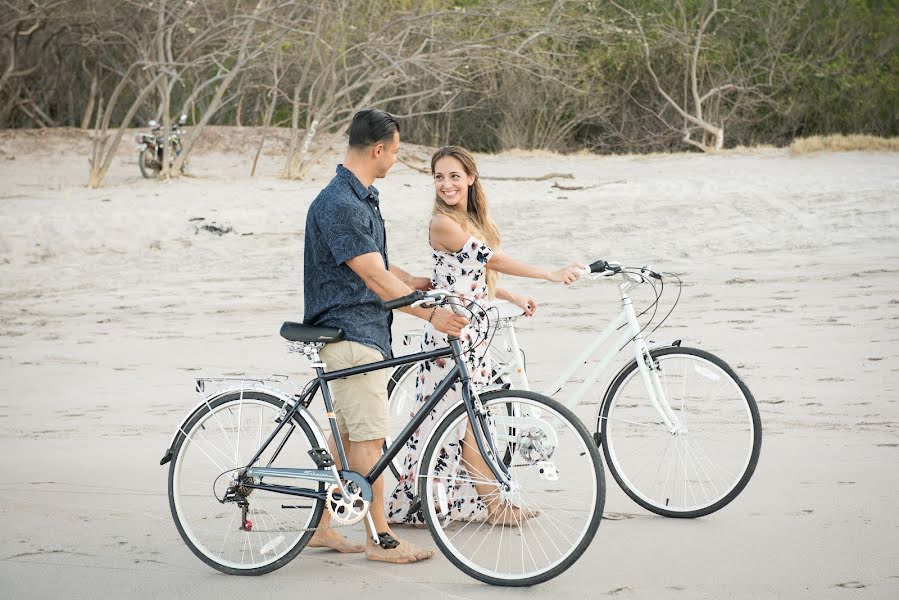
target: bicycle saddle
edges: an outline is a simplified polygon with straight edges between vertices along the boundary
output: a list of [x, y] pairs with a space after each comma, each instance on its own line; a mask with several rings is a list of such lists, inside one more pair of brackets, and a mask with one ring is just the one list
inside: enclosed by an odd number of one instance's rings
[[342, 329], [338, 328], [322, 327], [307, 325], [302, 323], [290, 322], [284, 322], [281, 327], [280, 332], [281, 337], [289, 341], [310, 343], [308, 342], [327, 343], [336, 342], [343, 339], [344, 333]]

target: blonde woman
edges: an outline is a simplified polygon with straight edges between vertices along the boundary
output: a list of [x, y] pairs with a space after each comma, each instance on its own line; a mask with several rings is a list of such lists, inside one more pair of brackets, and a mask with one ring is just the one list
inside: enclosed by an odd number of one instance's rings
[[[574, 263], [553, 271], [529, 265], [511, 258], [500, 251], [500, 234], [489, 214], [487, 199], [479, 179], [477, 167], [472, 154], [457, 145], [440, 148], [432, 157], [431, 168], [436, 195], [428, 234], [435, 261], [431, 284], [436, 289], [446, 290], [470, 302], [486, 305], [494, 297], [507, 300], [519, 306], [528, 317], [538, 308], [533, 298], [514, 294], [495, 287], [498, 273], [546, 280], [568, 285], [578, 279], [581, 265]], [[412, 512], [418, 462], [424, 441], [440, 416], [459, 399], [459, 393], [451, 389], [419, 429], [406, 443], [400, 481], [386, 501], [387, 520], [391, 523], [417, 525], [421, 523], [420, 513]], [[514, 526], [531, 515], [516, 507], [502, 507], [496, 497], [495, 486], [488, 484], [457, 483], [448, 489], [448, 504], [451, 517], [460, 520], [486, 520], [491, 523]], [[440, 450], [447, 476], [465, 480], [489, 479], [490, 472], [478, 450], [468, 426], [461, 426], [455, 436], [463, 443], [450, 443]], [[470, 325], [464, 328], [460, 337], [463, 349], [472, 349], [464, 356], [474, 384], [488, 383], [491, 372], [484, 333]], [[410, 418], [433, 392], [452, 366], [443, 358], [421, 364], [417, 371], [415, 405], [410, 412]], [[422, 338], [422, 351], [447, 346], [447, 337], [427, 323]], [[480, 343], [470, 348], [480, 338]]]

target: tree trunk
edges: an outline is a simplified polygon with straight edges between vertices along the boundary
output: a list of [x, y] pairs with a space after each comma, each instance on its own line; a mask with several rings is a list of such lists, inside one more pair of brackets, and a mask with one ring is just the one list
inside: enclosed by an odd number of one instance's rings
[[89, 95], [87, 106], [84, 113], [80, 128], [84, 130], [89, 128], [97, 93], [98, 79], [96, 72], [92, 78]]
[[311, 166], [312, 161], [310, 157], [309, 151], [313, 141], [315, 139], [319, 122], [315, 117], [305, 135], [303, 144], [301, 149], [297, 167], [294, 177], [301, 180], [306, 177]]
[[291, 133], [290, 142], [284, 167], [282, 171], [282, 178], [292, 178], [292, 169], [299, 133], [298, 129], [299, 111], [300, 104], [299, 99], [301, 89], [298, 84], [294, 90], [292, 102]]

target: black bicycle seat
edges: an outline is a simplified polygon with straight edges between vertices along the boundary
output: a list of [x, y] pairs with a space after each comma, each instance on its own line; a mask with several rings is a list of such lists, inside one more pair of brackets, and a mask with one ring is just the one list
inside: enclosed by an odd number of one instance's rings
[[281, 327], [280, 334], [284, 339], [294, 342], [306, 342], [330, 343], [339, 341], [343, 339], [344, 333], [342, 329], [338, 328], [322, 327], [307, 325], [302, 323], [290, 322], [284, 322]]

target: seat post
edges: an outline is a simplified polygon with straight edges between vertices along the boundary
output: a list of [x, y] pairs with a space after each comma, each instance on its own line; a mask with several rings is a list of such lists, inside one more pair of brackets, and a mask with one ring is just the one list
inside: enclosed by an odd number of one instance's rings
[[292, 341], [287, 343], [289, 352], [302, 354], [311, 361], [311, 368], [326, 368], [325, 362], [322, 362], [319, 351], [324, 345], [324, 343], [318, 342], [300, 342]]

